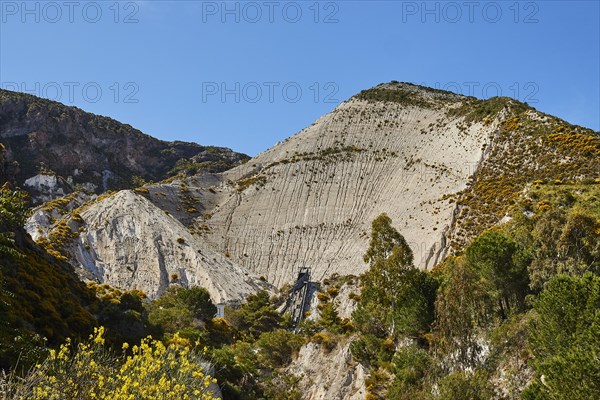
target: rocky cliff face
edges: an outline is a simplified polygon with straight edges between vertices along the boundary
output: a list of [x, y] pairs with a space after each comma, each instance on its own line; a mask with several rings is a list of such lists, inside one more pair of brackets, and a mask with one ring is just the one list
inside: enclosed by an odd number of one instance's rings
[[198, 222], [209, 226], [205, 239], [218, 251], [231, 254], [233, 259], [277, 285], [290, 281], [300, 266], [311, 266], [316, 279], [321, 279], [335, 272], [342, 274], [359, 274], [365, 269], [362, 257], [367, 245], [371, 221], [380, 213], [387, 212], [411, 245], [418, 265], [424, 268], [431, 267], [438, 261], [441, 250], [445, 247], [445, 235], [452, 223], [455, 204], [448, 202], [447, 196], [465, 189], [482, 156], [484, 147], [498, 128], [498, 120], [484, 125], [482, 119], [466, 125], [463, 117], [451, 115], [451, 111], [463, 105], [464, 97], [404, 84], [387, 84], [362, 93], [346, 102], [304, 130], [241, 166], [224, 173], [221, 189], [229, 189], [230, 195], [215, 209], [210, 220]]
[[60, 250], [85, 278], [121, 288], [144, 290], [152, 299], [164, 292], [170, 285], [201, 286], [208, 290], [214, 302], [241, 301], [249, 294], [261, 289], [269, 289], [268, 285], [253, 277], [221, 254], [216, 253], [195, 237], [178, 221], [142, 197], [131, 191], [125, 190], [99, 200], [83, 203], [79, 197], [75, 197], [67, 204], [62, 215], [54, 209], [38, 210], [30, 219], [27, 225], [28, 232], [41, 243], [62, 242]]
[[[448, 253], [503, 218], [507, 209], [522, 190], [536, 180], [554, 181], [583, 180], [597, 177], [600, 153], [599, 133], [568, 124], [508, 98], [479, 100], [409, 84], [389, 83], [361, 92], [309, 127], [244, 164], [224, 172], [200, 168], [195, 175], [137, 188], [138, 196], [131, 192], [102, 200], [81, 215], [85, 221], [79, 246], [69, 254], [96, 277], [122, 288], [135, 285], [153, 294], [161, 293], [173, 273], [190, 282], [210, 286], [213, 279], [220, 283], [211, 290], [220, 297], [235, 297], [251, 288], [238, 279], [244, 270], [279, 286], [294, 280], [298, 267], [311, 267], [315, 281], [333, 274], [360, 274], [366, 267], [361, 258], [367, 248], [371, 221], [385, 211], [410, 244], [418, 267], [431, 268]], [[177, 168], [192, 173], [198, 162], [179, 162]], [[196, 272], [199, 265], [211, 272]], [[223, 278], [218, 271], [228, 271]]]
[[14, 162], [11, 162], [8, 160], [6, 147], [0, 143], [0, 182], [14, 182], [16, 175], [18, 171], [18, 164]]
[[177, 283], [187, 286], [200, 286], [206, 288], [216, 303], [233, 300], [243, 300], [247, 295], [261, 289], [259, 281], [253, 279], [241, 268], [222, 255], [211, 250], [203, 243], [195, 238], [183, 225], [142, 197], [130, 191], [122, 191], [103, 202], [95, 204], [81, 213], [84, 223], [84, 230], [80, 233], [75, 252], [77, 261], [86, 270], [92, 273], [98, 280], [120, 287], [135, 287], [145, 291], [152, 297], [162, 293], [171, 283]]
[[200, 146], [194, 143], [176, 142], [168, 143], [153, 138], [129, 126], [108, 118], [91, 114], [74, 107], [68, 107], [59, 103], [20, 93], [0, 90], [0, 140], [6, 149], [6, 162], [17, 162], [19, 167], [12, 178], [33, 194], [38, 203], [69, 193], [76, 189], [98, 193], [111, 189], [132, 188], [132, 178], [138, 176], [146, 180], [158, 181], [179, 172], [196, 172], [200, 169], [222, 171], [238, 164], [249, 157], [224, 148]]
[[342, 342], [337, 344], [333, 350], [328, 351], [318, 344], [314, 343], [309, 343], [303, 346], [294, 362], [287, 368], [286, 372], [299, 378], [298, 389], [303, 395], [302, 400], [363, 400], [367, 394], [365, 380], [368, 375], [363, 366], [353, 360], [350, 351], [350, 339], [345, 338]]
[[574, 126], [508, 98], [480, 100], [413, 85], [395, 82], [369, 89], [348, 100], [304, 130], [240, 166], [223, 173], [221, 182], [213, 186], [215, 207], [208, 210], [210, 218], [198, 217], [193, 225], [216, 250], [230, 255], [233, 260], [278, 286], [293, 279], [298, 268], [308, 266], [317, 280], [332, 274], [358, 274], [366, 269], [362, 257], [367, 246], [371, 220], [385, 211], [410, 244], [418, 267], [431, 268], [447, 254], [487, 228], [499, 222], [522, 190], [537, 180], [547, 181], [592, 180], [600, 174], [599, 163], [589, 161], [600, 157], [600, 138], [597, 132]]

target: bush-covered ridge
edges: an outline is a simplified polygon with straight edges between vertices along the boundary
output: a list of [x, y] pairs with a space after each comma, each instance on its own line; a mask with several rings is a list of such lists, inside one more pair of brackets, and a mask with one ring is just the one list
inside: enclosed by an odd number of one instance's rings
[[[0, 140], [6, 149], [8, 160], [0, 159], [0, 163], [7, 165], [0, 169], [0, 178], [15, 180], [18, 185], [23, 186], [25, 180], [39, 174], [57, 176], [64, 194], [77, 190], [91, 191], [98, 193], [111, 189], [134, 188], [136, 177], [149, 181], [160, 181], [178, 173], [191, 174], [202, 172], [220, 172], [244, 162], [250, 157], [221, 147], [206, 146], [178, 141], [167, 142], [153, 138], [128, 125], [106, 117], [96, 115], [52, 101], [21, 93], [0, 90]], [[30, 187], [30, 192], [43, 199], [45, 194], [55, 197], [61, 193], [39, 193]], [[2, 169], [8, 169], [11, 174], [3, 174]], [[18, 162], [18, 168], [11, 167], [14, 162]]]
[[[572, 183], [600, 184], [600, 134], [587, 128], [571, 125], [557, 118], [539, 113], [513, 100], [496, 98], [483, 101], [475, 101], [479, 106], [469, 108], [479, 118], [497, 118], [499, 113], [503, 111], [502, 121], [489, 146], [485, 149], [483, 157], [468, 187], [456, 196], [456, 223], [450, 237], [450, 244], [455, 251], [459, 249], [470, 239], [501, 220], [526, 188], [545, 183], [560, 185]], [[460, 114], [469, 119], [473, 114]]]
[[0, 192], [0, 294], [0, 353], [0, 368], [8, 368], [19, 359], [26, 368], [32, 360], [40, 356], [41, 349], [45, 342], [52, 345], [60, 344], [68, 337], [77, 337], [88, 334], [96, 322], [90, 311], [94, 301], [94, 296], [78, 278], [71, 266], [54, 258], [34, 243], [22, 228], [26, 213], [26, 196], [4, 184]]
[[[419, 297], [428, 292], [427, 286], [410, 276], [409, 256], [402, 257], [404, 245], [389, 224], [374, 223], [371, 245], [365, 259], [373, 261], [373, 254], [379, 255], [369, 272], [361, 277], [362, 291], [358, 308], [353, 315], [359, 338], [354, 344], [353, 355], [370, 369], [367, 381], [368, 399], [422, 399], [557, 398], [582, 399], [595, 398], [600, 395], [600, 367], [595, 360], [600, 346], [596, 332], [600, 327], [600, 200], [600, 185], [581, 184], [560, 186], [539, 184], [517, 199], [516, 204], [510, 211], [510, 221], [480, 234], [458, 256], [450, 256], [429, 274], [436, 284], [434, 309], [419, 308]], [[382, 235], [396, 242], [395, 247], [379, 246], [375, 240]], [[408, 289], [421, 294], [402, 301]], [[392, 264], [381, 273], [379, 264]], [[396, 280], [385, 279], [393, 273], [399, 276]], [[396, 288], [392, 282], [406, 282]], [[395, 308], [399, 319], [391, 318]], [[391, 298], [396, 292], [396, 307]], [[367, 319], [374, 315], [382, 315], [374, 320]], [[423, 325], [428, 316], [431, 322]], [[410, 330], [399, 330], [403, 325]]]
[[389, 83], [379, 85], [374, 88], [363, 90], [352, 98], [369, 102], [392, 102], [407, 106], [435, 109], [458, 101], [465, 97], [451, 92], [403, 82], [393, 81]]

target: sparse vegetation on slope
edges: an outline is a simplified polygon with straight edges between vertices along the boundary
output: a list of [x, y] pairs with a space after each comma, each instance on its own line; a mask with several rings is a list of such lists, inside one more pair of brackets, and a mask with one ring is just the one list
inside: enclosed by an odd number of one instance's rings
[[455, 100], [459, 97], [451, 92], [420, 86], [408, 83], [393, 82], [386, 84], [381, 84], [373, 88], [362, 91], [353, 97], [359, 100], [364, 100], [370, 102], [386, 102], [397, 103], [406, 106], [410, 106], [424, 108], [438, 108], [446, 102]]
[[[132, 178], [141, 178], [147, 181], [159, 181], [179, 173], [192, 174], [202, 171], [211, 172], [221, 172], [246, 161], [250, 157], [224, 148], [176, 141], [168, 143], [149, 136], [130, 126], [106, 117], [91, 114], [77, 108], [22, 93], [0, 90], [0, 102], [2, 111], [0, 115], [0, 139], [4, 149], [8, 149], [11, 159], [5, 160], [5, 151], [0, 158], [0, 178], [13, 180], [35, 195], [34, 200], [46, 199], [48, 195], [55, 197], [79, 190], [101, 193], [109, 189], [122, 189], [133, 188]], [[23, 186], [26, 180], [39, 174], [55, 176], [61, 191]], [[14, 161], [18, 164], [18, 169], [11, 166]]]
[[[507, 116], [494, 137], [473, 177], [471, 185], [458, 195], [456, 229], [452, 232], [450, 244], [455, 251], [485, 229], [499, 222], [507, 213], [522, 192], [529, 186], [544, 183], [561, 185], [578, 182], [592, 184], [599, 177], [600, 137], [598, 133], [584, 128], [569, 125], [555, 118], [536, 114], [516, 101], [509, 101], [510, 105], [507, 109]], [[480, 102], [482, 109], [487, 109], [484, 103], [497, 100], [495, 99]], [[491, 109], [498, 109], [494, 104]]]

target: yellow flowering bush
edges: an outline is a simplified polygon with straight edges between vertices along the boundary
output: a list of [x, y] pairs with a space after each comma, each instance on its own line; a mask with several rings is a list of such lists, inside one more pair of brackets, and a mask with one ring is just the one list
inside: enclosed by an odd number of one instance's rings
[[211, 387], [217, 381], [205, 372], [206, 364], [200, 355], [191, 349], [190, 342], [175, 335], [167, 345], [150, 337], [143, 339], [140, 345], [130, 347], [126, 342], [123, 346], [123, 357], [115, 357], [104, 346], [104, 327], [96, 328], [88, 343], [74, 344], [69, 340], [56, 351], [52, 349], [48, 358], [44, 363], [35, 366], [25, 378], [13, 378], [10, 384], [5, 386], [3, 394], [9, 399], [57, 400], [62, 399], [98, 399], [127, 400], [150, 399], [173, 400], [187, 399], [210, 400], [214, 399]]

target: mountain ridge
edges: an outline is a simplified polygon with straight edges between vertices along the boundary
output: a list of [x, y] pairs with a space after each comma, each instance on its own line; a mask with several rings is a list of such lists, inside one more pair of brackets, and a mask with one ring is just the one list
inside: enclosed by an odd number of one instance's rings
[[[413, 249], [416, 265], [429, 269], [480, 232], [501, 220], [506, 212], [502, 197], [493, 198], [485, 191], [500, 181], [508, 205], [521, 190], [535, 180], [535, 173], [545, 180], [593, 179], [597, 171], [589, 167], [588, 156], [578, 156], [569, 142], [561, 143], [562, 133], [581, 139], [594, 155], [598, 155], [598, 133], [541, 113], [525, 104], [509, 98], [483, 100], [411, 84], [390, 82], [358, 93], [308, 127], [237, 167], [220, 172], [202, 170], [190, 175], [180, 174], [165, 182], [140, 186], [136, 191], [186, 226], [199, 242], [251, 273], [279, 286], [294, 279], [297, 268], [311, 266], [315, 279], [321, 280], [332, 274], [360, 274], [366, 267], [362, 261], [371, 219], [383, 211], [390, 215]], [[554, 158], [567, 157], [560, 168], [551, 168]], [[545, 147], [552, 141], [559, 141], [564, 148]], [[505, 180], [511, 175], [523, 174], [523, 179]], [[530, 149], [519, 159], [520, 148]]]
[[[494, 158], [497, 165], [487, 170], [488, 180], [501, 179], [504, 174], [519, 174], [538, 156], [545, 154], [538, 169], [547, 172], [543, 179], [591, 179], [598, 174], [587, 158], [572, 154], [563, 168], [549, 168], [553, 161], [548, 149], [537, 145], [538, 137], [530, 137], [533, 130], [544, 139], [557, 129], [590, 139], [598, 150], [598, 133], [543, 114], [525, 104], [509, 98], [478, 99], [401, 83], [389, 83], [361, 92], [307, 128], [240, 166], [224, 173], [225, 181], [251, 183], [249, 188], [234, 184], [243, 193], [219, 208], [209, 221], [199, 221], [209, 226], [207, 238], [216, 248], [233, 255], [242, 264], [280, 285], [293, 277], [295, 269], [305, 264], [312, 266], [319, 280], [332, 273], [360, 273], [365, 267], [361, 259], [367, 242], [365, 234], [371, 220], [380, 212], [387, 211], [411, 244], [417, 265], [430, 269], [454, 248], [501, 219], [506, 210], [496, 202], [490, 207], [480, 206], [485, 215], [498, 215], [495, 221], [488, 220], [471, 230], [461, 217], [471, 184], [479, 189], [480, 166], [485, 166], [490, 154], [505, 146], [509, 153], [518, 155], [519, 149], [506, 141], [513, 137], [527, 137], [535, 151], [513, 171], [500, 170], [506, 157]], [[351, 205], [346, 211], [375, 209], [370, 216], [357, 216], [361, 227], [343, 228], [349, 216], [338, 210], [345, 217], [332, 222], [330, 238], [319, 237], [317, 232], [322, 225], [327, 202], [335, 191], [333, 181], [338, 172], [352, 176], [341, 180], [343, 185], [354, 179], [353, 186], [342, 189], [342, 196], [367, 196], [370, 200]], [[303, 203], [276, 195], [280, 189], [271, 179], [290, 182], [304, 181]], [[405, 185], [410, 195], [402, 201], [402, 193], [387, 192], [374, 187], [357, 195], [353, 190], [368, 187], [369, 181], [380, 182], [393, 176], [397, 185]], [[514, 190], [507, 191], [508, 203], [535, 177], [528, 171], [525, 178], [515, 183]], [[360, 158], [364, 169], [335, 171], [335, 164], [347, 163], [354, 167]], [[437, 188], [419, 191], [418, 183], [405, 182], [410, 179], [420, 181], [420, 185], [430, 185], [426, 180], [437, 180]], [[261, 240], [254, 235], [266, 215], [263, 245], [254, 245]], [[273, 273], [267, 267], [275, 262], [286, 270], [283, 280], [277, 267]], [[298, 171], [287, 171], [283, 179], [272, 171], [288, 169], [298, 165]], [[256, 206], [270, 201], [277, 207], [270, 212]], [[329, 239], [337, 235], [345, 244], [332, 245]], [[395, 168], [387, 164], [400, 156], [406, 159], [397, 161]], [[470, 219], [476, 219], [480, 209], [472, 209]], [[287, 221], [283, 210], [288, 205], [291, 218]], [[399, 92], [382, 96], [380, 92], [391, 89]], [[372, 179], [364, 175], [365, 169], [372, 168]], [[333, 247], [338, 255], [323, 256]], [[406, 203], [412, 203], [402, 213], [397, 210]], [[235, 228], [245, 218], [247, 228]], [[422, 124], [429, 111], [434, 117]], [[428, 227], [438, 232], [419, 232]], [[290, 190], [302, 192], [295, 183]], [[430, 218], [444, 212], [445, 218]], [[314, 249], [320, 243], [328, 248]], [[334, 170], [322, 173], [333, 164]], [[286, 261], [291, 251], [297, 254]], [[568, 172], [581, 169], [579, 175]], [[282, 253], [272, 256], [273, 249]], [[320, 254], [312, 259], [310, 255], [316, 252]], [[252, 248], [259, 253], [252, 257]], [[312, 177], [303, 179], [301, 173]], [[290, 234], [288, 239], [277, 238]], [[351, 251], [352, 258], [344, 258]], [[395, 126], [401, 120], [403, 127]], [[290, 251], [290, 245], [299, 247]], [[307, 213], [313, 213], [312, 221]]]
[[168, 142], [151, 137], [127, 124], [123, 124], [111, 118], [88, 113], [76, 107], [66, 106], [57, 102], [22, 93], [0, 90], [0, 139], [3, 143], [6, 162], [13, 165], [12, 173], [5, 177], [28, 189], [38, 203], [80, 190], [98, 194], [110, 190], [131, 188], [136, 186], [135, 180], [159, 181], [190, 168], [206, 168], [217, 171], [222, 171], [248, 159], [246, 155], [223, 148], [179, 141]]

